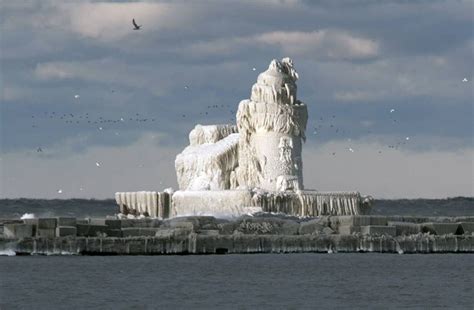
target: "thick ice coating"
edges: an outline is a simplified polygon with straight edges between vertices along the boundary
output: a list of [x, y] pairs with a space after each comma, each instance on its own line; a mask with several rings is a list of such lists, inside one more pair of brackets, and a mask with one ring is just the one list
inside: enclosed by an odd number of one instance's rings
[[370, 207], [371, 200], [364, 199], [358, 192], [331, 192], [323, 193], [312, 190], [305, 190], [303, 184], [303, 172], [302, 149], [308, 117], [307, 106], [297, 99], [297, 81], [299, 77], [290, 58], [280, 60], [272, 59], [268, 69], [258, 75], [256, 83], [252, 86], [249, 99], [242, 100], [239, 104], [236, 116], [237, 124], [211, 125], [196, 125], [189, 135], [189, 145], [176, 157], [175, 165], [179, 190], [172, 194], [171, 202], [163, 200], [166, 194], [157, 192], [117, 193], [117, 202], [125, 213], [134, 213], [162, 217], [167, 211], [170, 217], [195, 214], [236, 216], [255, 210], [262, 210], [266, 212], [279, 212], [298, 216], [343, 215], [366, 214]]
[[239, 145], [239, 165], [236, 171], [238, 185], [242, 188], [260, 188], [271, 191], [303, 190], [303, 184], [302, 143], [305, 138], [305, 131], [308, 117], [306, 105], [296, 99], [296, 82], [298, 75], [293, 66], [293, 62], [289, 58], [285, 58], [280, 61], [273, 59], [267, 70], [259, 75], [257, 81], [253, 86], [250, 100], [244, 100], [240, 102], [237, 114], [237, 126], [240, 134]]

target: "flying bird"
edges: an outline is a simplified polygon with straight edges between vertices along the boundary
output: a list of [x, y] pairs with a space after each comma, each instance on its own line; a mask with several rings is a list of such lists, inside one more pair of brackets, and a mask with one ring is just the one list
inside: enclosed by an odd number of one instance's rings
[[134, 30], [141, 30], [139, 29], [143, 26], [141, 25], [137, 25], [134, 18], [133, 20], [132, 18], [132, 23], [134, 27], [133, 31]]

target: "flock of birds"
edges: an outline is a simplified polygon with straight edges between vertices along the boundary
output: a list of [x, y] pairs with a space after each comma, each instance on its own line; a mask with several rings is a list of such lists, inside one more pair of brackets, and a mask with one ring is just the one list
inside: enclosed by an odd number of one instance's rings
[[[158, 122], [156, 117], [144, 116], [136, 112], [133, 116], [116, 118], [107, 118], [102, 116], [94, 117], [88, 113], [83, 114], [44, 112], [43, 116], [33, 115], [30, 117], [36, 121], [43, 119], [53, 119], [61, 121], [67, 124], [75, 124], [77, 125], [84, 124], [96, 126], [99, 131], [103, 130], [105, 125], [120, 124], [125, 122], [138, 124]], [[319, 135], [326, 130], [323, 128], [327, 126], [329, 132], [343, 135], [346, 134], [346, 130], [335, 126], [337, 116], [333, 115], [329, 118], [330, 122], [328, 126], [324, 124], [325, 119], [322, 117], [319, 118], [318, 126], [314, 126], [313, 133], [315, 135]], [[220, 104], [222, 105], [208, 105], [207, 110], [199, 113], [202, 116], [208, 116], [210, 111], [214, 109], [222, 109], [232, 107], [229, 105]], [[403, 139], [393, 144], [387, 145], [388, 149], [397, 149], [402, 145], [406, 144], [410, 139], [408, 136]], [[138, 25], [134, 19], [132, 19], [133, 30], [141, 30], [142, 25]], [[347, 147], [347, 151], [354, 153], [355, 151], [351, 146]], [[35, 150], [39, 153], [43, 153], [43, 147], [39, 147]], [[236, 111], [230, 108], [230, 114], [234, 117], [236, 112]], [[80, 100], [80, 94], [75, 94], [73, 99]], [[95, 166], [98, 168], [102, 167], [100, 162], [95, 162]], [[388, 111], [392, 115], [397, 111], [393, 108]], [[34, 128], [38, 128], [37, 121], [31, 125]], [[58, 195], [63, 193], [63, 189], [58, 189], [57, 191]], [[189, 86], [185, 84], [184, 89], [185, 91], [189, 90]], [[391, 118], [393, 123], [397, 123], [397, 118]], [[468, 78], [464, 78], [461, 82], [468, 82]], [[186, 118], [187, 114], [181, 114], [182, 118]], [[335, 156], [337, 152], [332, 152], [331, 155]], [[378, 154], [382, 154], [382, 150], [378, 150]], [[254, 66], [251, 71], [257, 71]], [[346, 140], [350, 144], [351, 140], [350, 138]], [[231, 121], [235, 121], [235, 118], [230, 118]], [[371, 134], [370, 130], [366, 133]], [[84, 190], [81, 186], [80, 191]], [[116, 131], [115, 135], [119, 135]]]

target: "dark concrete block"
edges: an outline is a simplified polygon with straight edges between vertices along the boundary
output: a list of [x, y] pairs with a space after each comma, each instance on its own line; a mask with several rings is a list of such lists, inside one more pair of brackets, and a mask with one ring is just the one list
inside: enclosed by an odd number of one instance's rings
[[187, 236], [193, 232], [192, 230], [184, 228], [158, 228], [155, 235], [157, 237], [163, 238], [180, 237], [182, 237]]
[[322, 231], [321, 230], [321, 234], [326, 235], [328, 235], [335, 234], [334, 230], [329, 227], [324, 227]]
[[395, 236], [396, 234], [396, 228], [392, 226], [380, 226], [371, 225], [367, 226], [361, 226], [361, 233], [364, 235], [371, 235], [375, 236], [382, 235]]
[[77, 234], [77, 228], [74, 226], [58, 226], [56, 229], [56, 237], [72, 236], [76, 236]]
[[438, 235], [456, 234], [456, 231], [457, 233], [459, 227], [459, 223], [436, 223], [433, 222], [429, 223], [423, 223], [422, 226], [422, 232], [427, 233]]
[[186, 217], [178, 217], [163, 221], [163, 226], [171, 228], [190, 228], [195, 230], [195, 231], [203, 229], [218, 229], [218, 223], [217, 219], [211, 216], [188, 216]]
[[144, 236], [155, 236], [158, 230], [158, 228], [140, 227], [132, 227], [130, 228], [124, 228], [122, 229], [122, 233], [123, 237], [127, 237]]
[[301, 235], [310, 234], [320, 234], [325, 227], [325, 225], [318, 219], [314, 219], [316, 220], [312, 220], [305, 222], [300, 223], [299, 231], [297, 232]]
[[108, 229], [106, 232], [107, 237], [114, 237], [119, 238], [123, 237], [123, 235], [122, 230], [118, 229]]
[[71, 227], [72, 226], [76, 226], [77, 222], [76, 218], [74, 217], [58, 217], [57, 220], [57, 226], [67, 226]]
[[387, 225], [388, 220], [386, 216], [369, 216], [370, 220], [370, 225], [373, 226], [383, 226]]
[[396, 228], [396, 234], [397, 236], [406, 235], [414, 235], [422, 232], [422, 228], [420, 224], [409, 222], [399, 222], [389, 221], [387, 225], [392, 226]]
[[32, 219], [25, 219], [22, 221], [26, 224], [32, 225], [32, 229], [33, 229], [32, 235], [35, 236], [37, 235], [38, 221], [38, 219], [36, 218]]
[[220, 233], [222, 235], [229, 235], [233, 234], [234, 230], [236, 229], [237, 225], [235, 222], [227, 222], [225, 223], [220, 223], [217, 225]]
[[29, 224], [5, 224], [3, 233], [6, 238], [12, 238], [19, 239], [28, 238], [33, 236], [33, 225]]
[[105, 225], [82, 224], [81, 224], [76, 224], [77, 230], [77, 236], [94, 237], [104, 235], [105, 235], [108, 229], [109, 228]]
[[211, 236], [215, 236], [219, 235], [219, 230], [202, 230], [198, 231], [199, 236], [200, 235]]
[[55, 229], [57, 225], [57, 219], [55, 218], [38, 218], [38, 229]]
[[366, 226], [370, 225], [370, 217], [368, 216], [353, 215], [353, 216], [349, 215], [347, 216], [334, 216], [330, 218], [331, 226], [331, 228], [334, 224], [337, 226]]
[[140, 219], [121, 219], [121, 228], [155, 228], [160, 227], [162, 221], [158, 219], [150, 218], [144, 218]]
[[97, 225], [106, 226], [110, 229], [121, 229], [122, 227], [122, 222], [125, 220], [117, 219], [97, 218], [91, 218], [89, 221], [90, 224]]
[[391, 222], [402, 222], [417, 223], [421, 223], [429, 221], [427, 217], [411, 216], [399, 216], [395, 215], [393, 216], [387, 216], [387, 220]]
[[246, 217], [237, 221], [236, 231], [245, 234], [270, 235], [268, 234], [283, 235], [297, 235], [300, 226], [297, 222], [290, 220], [283, 219], [274, 217]]
[[122, 220], [116, 219], [106, 219], [105, 221], [105, 225], [109, 227], [109, 229], [121, 229], [122, 227]]
[[360, 231], [360, 227], [362, 226], [344, 225], [343, 226], [339, 226], [337, 232], [341, 235], [350, 235], [355, 233], [359, 233]]
[[104, 226], [105, 224], [105, 218], [89, 218], [88, 220], [88, 224], [95, 225], [99, 225]]
[[54, 238], [56, 235], [56, 228], [37, 228], [37, 232], [36, 236], [40, 237], [49, 238]]

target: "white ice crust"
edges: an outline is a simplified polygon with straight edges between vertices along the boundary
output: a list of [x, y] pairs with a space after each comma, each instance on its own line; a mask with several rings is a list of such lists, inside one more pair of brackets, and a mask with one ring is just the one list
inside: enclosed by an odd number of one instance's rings
[[256, 82], [251, 89], [250, 98], [239, 102], [236, 118], [237, 124], [209, 125], [196, 125], [189, 135], [189, 145], [176, 157], [175, 166], [179, 190], [161, 192], [132, 192], [116, 193], [116, 198], [122, 213], [131, 211], [136, 215], [144, 214], [155, 217], [195, 215], [212, 215], [220, 217], [237, 216], [263, 210], [267, 212], [280, 212], [297, 216], [342, 215], [365, 214], [371, 201], [360, 196], [359, 192], [330, 192], [326, 193], [304, 190], [303, 175], [302, 149], [308, 117], [307, 106], [297, 99], [297, 81], [299, 77], [290, 58], [284, 58], [280, 60], [272, 60], [267, 70], [259, 74]]

